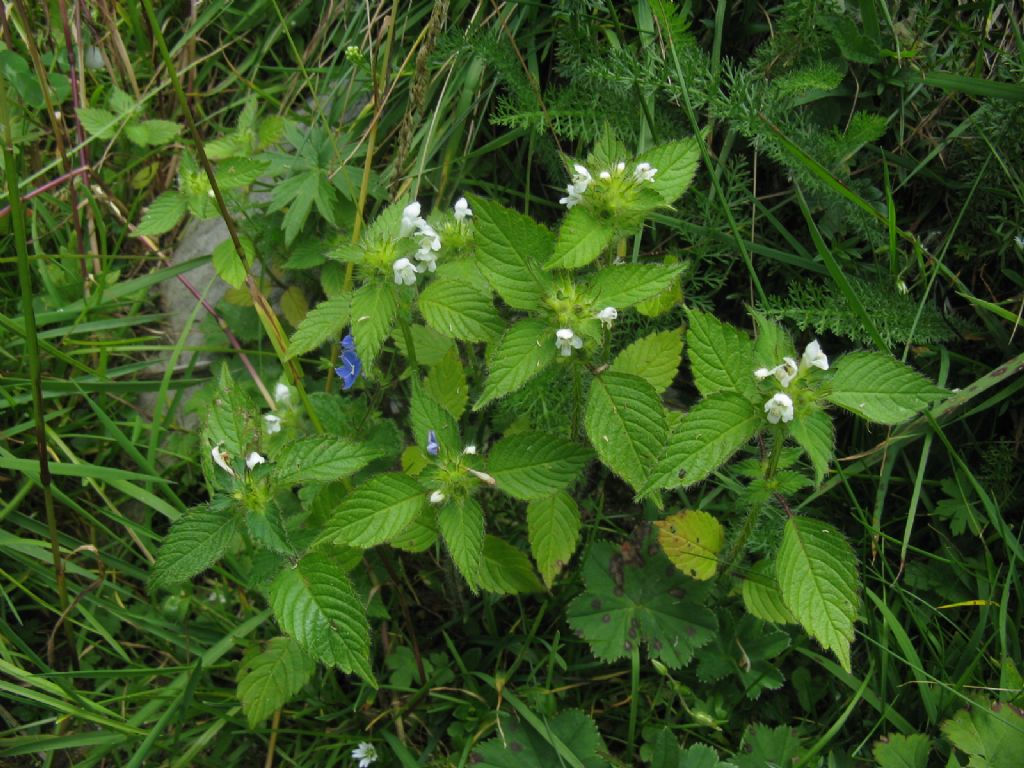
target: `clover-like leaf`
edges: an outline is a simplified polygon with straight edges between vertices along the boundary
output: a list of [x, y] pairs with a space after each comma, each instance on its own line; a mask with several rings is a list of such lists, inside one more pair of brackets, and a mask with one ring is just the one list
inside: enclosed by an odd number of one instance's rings
[[734, 625], [724, 626], [712, 642], [697, 651], [697, 676], [702, 682], [711, 683], [730, 677], [736, 679], [748, 699], [756, 700], [764, 690], [776, 690], [784, 684], [783, 672], [772, 661], [790, 646], [790, 636], [785, 632], [775, 629], [754, 617], [746, 614]]
[[1014, 706], [998, 702], [993, 702], [961, 710], [941, 724], [942, 733], [957, 749], [969, 756], [968, 768], [1017, 768], [1024, 765], [1024, 713]]

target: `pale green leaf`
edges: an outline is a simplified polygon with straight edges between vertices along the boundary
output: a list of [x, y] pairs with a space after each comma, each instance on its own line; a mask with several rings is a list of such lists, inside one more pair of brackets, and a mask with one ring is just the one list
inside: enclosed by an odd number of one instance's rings
[[443, 334], [467, 341], [490, 341], [502, 332], [505, 325], [493, 304], [490, 296], [467, 283], [449, 279], [437, 279], [430, 283], [420, 294], [418, 302], [419, 309], [428, 325]]
[[756, 310], [751, 310], [751, 314], [757, 327], [757, 335], [754, 343], [753, 368], [773, 368], [783, 362], [784, 357], [797, 358], [792, 340], [783, 328]]
[[1013, 707], [1003, 703], [993, 702], [958, 711], [953, 717], [941, 724], [942, 733], [957, 749], [969, 756], [968, 768], [1018, 768], [1024, 764], [1024, 714]]
[[364, 467], [380, 454], [378, 450], [340, 437], [318, 436], [287, 443], [274, 458], [273, 467], [275, 480], [282, 485], [291, 485], [312, 482], [330, 482], [350, 476]]
[[250, 445], [260, 433], [259, 413], [243, 389], [235, 384], [226, 364], [222, 366], [218, 383], [218, 390], [206, 415], [204, 433], [211, 449], [219, 444], [222, 450], [230, 456], [229, 461], [242, 458]]
[[[415, 349], [418, 366], [430, 367], [438, 364], [451, 350], [456, 348], [455, 342], [449, 336], [443, 335], [425, 325], [411, 324], [409, 328]], [[395, 345], [402, 355], [409, 359], [409, 354], [404, 334], [397, 328], [391, 335]]]
[[495, 536], [486, 535], [484, 539], [482, 559], [477, 581], [478, 588], [486, 591], [505, 595], [538, 592], [543, 591], [543, 587], [533, 569], [527, 556], [509, 543]]
[[712, 315], [698, 310], [689, 310], [688, 315], [687, 349], [695, 384], [702, 395], [706, 396], [716, 392], [736, 392], [751, 400], [757, 400], [756, 381], [754, 377], [753, 355], [754, 343], [743, 331], [720, 321]]
[[926, 734], [914, 733], [909, 735], [891, 734], [875, 742], [872, 751], [873, 756], [879, 768], [928, 768], [928, 760], [932, 742]]
[[466, 497], [449, 501], [439, 510], [437, 518], [438, 527], [454, 563], [471, 588], [477, 592], [483, 557], [484, 533], [484, 516], [482, 508], [474, 499]]
[[834, 449], [834, 431], [831, 417], [818, 405], [811, 403], [800, 406], [793, 421], [789, 423], [789, 433], [806, 453], [814, 470], [816, 484], [820, 484], [832, 461]]
[[352, 296], [350, 316], [351, 320], [351, 332], [354, 338], [357, 352], [364, 367], [369, 367], [379, 352], [384, 341], [389, 335], [398, 311], [398, 298], [392, 282], [373, 281], [364, 285]]
[[930, 403], [949, 394], [947, 390], [937, 386], [919, 373], [886, 354], [874, 352], [854, 352], [843, 356], [834, 363], [830, 390], [825, 395], [828, 400], [872, 422], [893, 425], [905, 421], [926, 408]]
[[653, 148], [643, 153], [637, 158], [637, 162], [646, 162], [657, 169], [654, 180], [650, 184], [666, 203], [672, 203], [682, 195], [691, 184], [697, 169], [700, 156], [699, 146], [695, 138], [680, 139]]
[[170, 121], [153, 119], [140, 121], [136, 123], [130, 123], [126, 126], [125, 133], [129, 140], [139, 146], [158, 146], [170, 143], [176, 139], [181, 132], [181, 125]]
[[402, 473], [380, 473], [352, 492], [330, 516], [315, 544], [330, 543], [360, 548], [370, 548], [389, 540], [403, 531], [418, 515], [424, 508], [427, 498], [426, 491], [413, 479]]
[[413, 383], [410, 411], [410, 424], [416, 444], [426, 453], [429, 431], [434, 430], [442, 452], [457, 453], [462, 448], [457, 422], [451, 413], [431, 396], [427, 389], [418, 383]]
[[218, 164], [216, 171], [216, 179], [220, 188], [229, 190], [250, 186], [266, 172], [268, 164], [265, 160], [249, 157], [230, 158]]
[[324, 301], [309, 311], [296, 329], [288, 345], [288, 359], [310, 352], [329, 340], [334, 341], [340, 340], [343, 330], [348, 326], [350, 318], [351, 294], [343, 294]]
[[807, 632], [835, 654], [844, 670], [851, 672], [850, 647], [854, 637], [854, 624], [859, 606], [858, 589], [859, 583], [855, 555], [849, 544], [835, 528], [818, 520], [805, 517], [790, 517], [786, 524], [776, 563], [776, 575], [784, 603]]
[[666, 439], [667, 429], [666, 415], [657, 392], [649, 382], [636, 376], [613, 372], [607, 372], [593, 380], [588, 399], [585, 416], [586, 432], [601, 461], [635, 488], [639, 489], [655, 464]]
[[563, 489], [575, 480], [580, 471], [593, 457], [589, 449], [557, 435], [538, 432], [529, 432], [506, 437], [496, 443], [489, 452], [488, 472], [495, 479], [497, 488], [514, 497], [525, 500], [541, 499]]
[[742, 598], [747, 612], [757, 618], [777, 624], [798, 623], [784, 603], [775, 577], [774, 564], [767, 560], [760, 560], [752, 566], [742, 584]]
[[423, 383], [424, 390], [439, 404], [443, 407], [457, 420], [463, 415], [468, 402], [468, 387], [465, 374], [457, 348], [452, 347], [442, 360], [431, 367]]
[[294, 639], [287, 637], [271, 638], [264, 652], [246, 659], [240, 671], [237, 693], [251, 728], [255, 728], [288, 702], [311, 678], [316, 668], [314, 662]]
[[117, 130], [120, 117], [105, 109], [92, 107], [78, 107], [74, 112], [83, 129], [91, 136], [96, 138], [107, 139], [113, 138]]
[[635, 375], [648, 381], [660, 396], [673, 381], [678, 371], [682, 356], [683, 340], [680, 331], [663, 331], [650, 334], [629, 345], [618, 354], [610, 367], [610, 371]]
[[595, 260], [611, 242], [614, 235], [614, 229], [609, 222], [597, 219], [585, 207], [577, 206], [569, 210], [558, 232], [553, 255], [544, 265], [544, 269], [575, 269], [585, 266]]
[[421, 512], [403, 531], [392, 538], [389, 543], [392, 547], [413, 553], [421, 552], [433, 546], [438, 536], [436, 512], [428, 504]]
[[270, 602], [275, 616], [282, 629], [299, 643], [306, 652], [323, 663], [357, 674], [373, 686], [377, 685], [370, 666], [370, 639], [365, 606], [342, 569], [329, 551], [318, 551], [305, 555], [294, 567], [286, 566], [270, 585]]
[[477, 264], [494, 289], [509, 306], [518, 309], [538, 309], [552, 286], [552, 277], [540, 267], [549, 258], [553, 250], [554, 239], [549, 231], [528, 217], [487, 199], [471, 196], [469, 202], [474, 213], [473, 226]]
[[165, 192], [152, 201], [144, 213], [135, 233], [139, 235], [154, 236], [163, 234], [174, 228], [181, 220], [187, 210], [187, 201], [185, 196], [174, 190]]
[[212, 255], [212, 263], [218, 275], [227, 283], [237, 289], [244, 284], [248, 266], [252, 263], [255, 253], [254, 245], [249, 238], [240, 235], [239, 239], [246, 257], [245, 264], [240, 260], [237, 254], [232, 239], [228, 238], [220, 242], [214, 249]]
[[661, 546], [669, 560], [681, 571], [692, 578], [703, 581], [711, 579], [716, 573], [718, 562], [718, 554], [724, 541], [724, 530], [720, 522], [712, 515], [702, 510], [685, 510], [655, 522]]
[[596, 307], [612, 306], [618, 309], [623, 309], [656, 296], [664, 291], [676, 282], [684, 267], [675, 265], [623, 264], [607, 266], [598, 271], [589, 285], [585, 290]]
[[229, 500], [221, 498], [191, 509], [173, 524], [158, 551], [149, 584], [152, 589], [173, 587], [183, 583], [212, 566], [225, 554], [239, 531], [239, 519]]
[[555, 578], [569, 561], [577, 547], [581, 525], [580, 513], [576, 502], [565, 492], [558, 493], [531, 501], [527, 508], [527, 523], [530, 548], [544, 582], [549, 588], [553, 583]]
[[536, 319], [524, 319], [512, 326], [489, 352], [489, 374], [480, 397], [473, 409], [477, 412], [493, 400], [515, 392], [554, 361], [557, 352], [554, 331], [547, 323]]

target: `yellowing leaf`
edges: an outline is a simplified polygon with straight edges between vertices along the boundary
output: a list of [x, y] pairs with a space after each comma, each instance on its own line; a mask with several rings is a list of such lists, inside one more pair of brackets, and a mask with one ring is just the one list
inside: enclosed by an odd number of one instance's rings
[[686, 575], [698, 580], [709, 580], [715, 575], [718, 563], [717, 556], [722, 546], [724, 535], [723, 527], [712, 515], [701, 510], [686, 510], [656, 522], [660, 544], [671, 562]]
[[297, 328], [302, 321], [306, 316], [309, 310], [308, 302], [302, 289], [297, 286], [291, 286], [284, 293], [281, 298], [280, 303], [282, 312], [289, 323], [293, 328]]

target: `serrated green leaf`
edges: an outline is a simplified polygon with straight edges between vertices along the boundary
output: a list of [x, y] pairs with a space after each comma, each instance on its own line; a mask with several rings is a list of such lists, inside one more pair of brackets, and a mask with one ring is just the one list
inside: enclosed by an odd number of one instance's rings
[[450, 412], [437, 402], [421, 384], [415, 383], [412, 389], [412, 396], [410, 408], [410, 424], [416, 444], [426, 453], [429, 430], [435, 432], [442, 452], [457, 453], [462, 449], [457, 422]]
[[888, 355], [874, 352], [851, 352], [834, 363], [830, 390], [826, 390], [826, 399], [872, 422], [893, 425], [905, 421], [927, 407], [930, 403], [949, 394], [947, 390], [937, 386], [922, 375]]
[[326, 543], [362, 548], [370, 548], [389, 540], [403, 531], [422, 511], [426, 503], [427, 495], [423, 487], [413, 479], [402, 473], [382, 473], [376, 475], [366, 483], [353, 491], [334, 512], [324, 527], [314, 546]]
[[652, 740], [649, 768], [734, 768], [732, 763], [720, 761], [716, 749], [703, 744], [693, 744], [683, 750], [670, 728], [664, 726], [659, 728]]
[[618, 354], [610, 367], [611, 372], [631, 374], [647, 380], [659, 395], [665, 391], [675, 378], [681, 363], [683, 342], [680, 331], [663, 331], [653, 333], [629, 345]]
[[929, 737], [919, 732], [907, 735], [899, 734], [891, 734], [875, 742], [872, 751], [873, 756], [879, 768], [928, 768], [928, 761], [931, 745]]
[[586, 432], [601, 461], [636, 489], [640, 488], [656, 461], [666, 439], [667, 427], [666, 416], [657, 392], [649, 382], [636, 376], [613, 372], [607, 372], [592, 381], [585, 416]]
[[552, 768], [564, 766], [568, 768], [608, 768], [609, 763], [599, 755], [608, 753], [594, 719], [577, 710], [569, 710], [537, 723], [543, 726], [540, 731], [502, 712], [500, 736], [477, 745], [468, 762], [476, 768]]
[[767, 560], [761, 560], [752, 566], [742, 584], [742, 597], [746, 611], [757, 618], [777, 624], [798, 623], [783, 601], [775, 575], [774, 564]]
[[325, 664], [338, 667], [347, 672], [357, 674], [373, 686], [377, 685], [370, 666], [370, 640], [365, 605], [329, 551], [317, 551], [306, 555], [293, 567], [285, 567], [274, 580], [269, 589], [271, 607], [281, 628], [298, 642], [307, 653]]
[[581, 525], [580, 513], [576, 503], [566, 492], [559, 492], [552, 495], [530, 501], [527, 508], [527, 521], [529, 542], [532, 554], [546, 586], [550, 588], [556, 576], [570, 560], [577, 547]]
[[212, 255], [212, 263], [218, 275], [227, 283], [237, 289], [244, 284], [248, 266], [252, 263], [255, 253], [255, 249], [251, 239], [241, 235], [239, 239], [247, 260], [244, 264], [238, 257], [230, 237], [222, 241], [214, 248]]
[[433, 508], [428, 505], [402, 532], [392, 538], [389, 543], [392, 547], [413, 553], [421, 552], [433, 546], [437, 540], [438, 534], [436, 513]]
[[784, 603], [807, 632], [835, 654], [844, 670], [851, 672], [850, 650], [859, 602], [857, 591], [859, 583], [855, 555], [849, 544], [835, 528], [818, 520], [802, 517], [792, 517], [787, 521], [776, 561], [776, 575]]
[[253, 541], [259, 545], [280, 554], [294, 555], [294, 548], [290, 542], [279, 507], [275, 504], [269, 504], [263, 509], [246, 509], [245, 514], [246, 526]]
[[749, 400], [756, 400], [758, 396], [754, 377], [753, 356], [754, 346], [752, 341], [743, 331], [720, 321], [712, 315], [698, 310], [689, 310], [688, 315], [687, 349], [695, 384], [702, 395], [706, 396], [717, 392], [734, 392], [742, 395]]
[[941, 724], [942, 733], [956, 748], [969, 756], [968, 768], [1017, 768], [1024, 765], [1024, 716], [1012, 706], [997, 702], [993, 702], [988, 705], [983, 704], [960, 711]]
[[150, 580], [151, 589], [174, 587], [188, 581], [196, 575], [208, 569], [224, 555], [239, 531], [238, 516], [227, 498], [218, 498], [205, 505], [193, 508], [172, 525], [157, 554]]
[[559, 229], [553, 255], [544, 265], [544, 269], [577, 269], [593, 262], [610, 243], [615, 233], [614, 229], [609, 222], [595, 218], [586, 208], [579, 206], [569, 210]]
[[323, 301], [308, 312], [293, 334], [288, 346], [288, 359], [310, 352], [329, 340], [334, 341], [340, 339], [343, 330], [349, 325], [350, 318], [351, 294], [343, 294]]
[[357, 352], [365, 368], [371, 366], [386, 339], [390, 334], [399, 308], [398, 297], [391, 282], [374, 281], [366, 284], [353, 294], [351, 304], [351, 332], [354, 338]]
[[484, 518], [483, 511], [479, 504], [471, 498], [452, 499], [440, 509], [437, 517], [438, 527], [454, 563], [473, 591], [478, 591], [478, 581], [482, 565], [484, 538]]
[[783, 725], [773, 728], [760, 724], [753, 724], [748, 727], [743, 737], [741, 747], [732, 758], [737, 768], [764, 768], [768, 766], [783, 766], [796, 765], [805, 752], [799, 736], [793, 728]]
[[237, 693], [251, 728], [255, 728], [288, 702], [311, 678], [316, 668], [315, 664], [294, 639], [287, 637], [271, 638], [263, 652], [246, 660], [241, 670]]
[[486, 199], [470, 196], [469, 202], [474, 213], [473, 224], [477, 263], [492, 287], [510, 307], [528, 310], [539, 308], [552, 286], [552, 277], [541, 269], [541, 265], [548, 260], [553, 250], [554, 238], [548, 230], [528, 217]]
[[718, 566], [718, 554], [724, 541], [724, 529], [716, 518], [703, 510], [686, 510], [655, 522], [661, 547], [670, 561], [683, 573], [697, 580], [708, 580], [714, 576]]
[[116, 134], [120, 118], [112, 112], [105, 109], [92, 107], [78, 107], [75, 111], [75, 115], [86, 133], [95, 138], [110, 139]]
[[[597, 658], [609, 662], [629, 656], [636, 643], [645, 644], [648, 656], [658, 659], [671, 668], [680, 668], [689, 663], [695, 650], [711, 641], [717, 630], [716, 615], [702, 604], [710, 593], [710, 585], [688, 579], [674, 569], [656, 546], [651, 550], [646, 542], [638, 548], [643, 555], [638, 562], [623, 563], [614, 546], [606, 542], [592, 544], [582, 568], [586, 591], [570, 604], [567, 614], [570, 626], [581, 634]], [[612, 562], [613, 558], [620, 558], [617, 565]]]
[[506, 595], [539, 592], [544, 589], [525, 554], [507, 542], [495, 536], [485, 535], [481, 563], [476, 583], [480, 589], [493, 593]]
[[[409, 329], [413, 340], [418, 366], [430, 367], [438, 364], [452, 349], [456, 348], [455, 342], [449, 337], [441, 334], [425, 325], [411, 324]], [[402, 355], [408, 359], [409, 355], [404, 334], [397, 330], [391, 335], [395, 345]]]
[[626, 264], [603, 267], [594, 277], [590, 284], [585, 290], [596, 307], [612, 306], [620, 310], [657, 296], [674, 284], [685, 267], [681, 265], [657, 265]]
[[239, 459], [245, 455], [245, 451], [259, 434], [261, 429], [256, 408], [242, 389], [235, 384], [226, 365], [221, 370], [217, 391], [206, 417], [204, 432], [210, 448], [218, 445], [233, 459]]
[[257, 158], [247, 157], [229, 158], [218, 164], [216, 171], [216, 179], [222, 189], [234, 189], [250, 186], [266, 172], [268, 165], [266, 161]]
[[482, 393], [473, 410], [478, 411], [493, 400], [515, 392], [554, 361], [556, 354], [555, 336], [551, 327], [545, 322], [535, 319], [524, 319], [512, 326], [489, 353], [489, 374]]
[[309, 310], [308, 301], [302, 288], [297, 285], [291, 285], [282, 294], [279, 299], [281, 311], [288, 323], [293, 327], [298, 326], [305, 317]]
[[712, 643], [698, 650], [697, 678], [704, 683], [713, 683], [728, 677], [734, 677], [739, 683], [748, 699], [755, 700], [766, 690], [776, 690], [784, 684], [785, 678], [773, 660], [790, 646], [790, 638], [788, 633], [765, 625], [763, 621], [747, 614], [737, 622], [724, 625]]
[[527, 500], [540, 499], [562, 490], [575, 480], [580, 471], [593, 457], [590, 450], [557, 435], [538, 432], [530, 432], [505, 437], [492, 447], [489, 454], [488, 471], [495, 480], [497, 488], [518, 499]]
[[274, 459], [273, 469], [275, 480], [282, 485], [292, 485], [311, 482], [330, 482], [350, 476], [364, 467], [381, 454], [377, 449], [339, 437], [329, 436], [320, 436], [298, 440], [284, 445]]
[[657, 172], [651, 186], [665, 202], [671, 204], [683, 194], [691, 184], [696, 172], [700, 155], [699, 146], [696, 139], [689, 138], [670, 142], [651, 149], [643, 153], [637, 158], [637, 162], [648, 162]]
[[465, 374], [457, 348], [452, 347], [442, 360], [431, 368], [423, 383], [424, 390], [439, 404], [447, 410], [456, 420], [460, 419], [468, 403], [468, 386]]
[[443, 334], [467, 341], [490, 341], [501, 333], [505, 325], [487, 294], [483, 294], [470, 284], [448, 279], [439, 279], [430, 283], [419, 296], [418, 307], [428, 325]]
[[700, 401], [682, 418], [668, 436], [656, 465], [641, 490], [641, 495], [657, 489], [692, 485], [704, 479], [725, 462], [751, 438], [762, 427], [763, 415], [757, 407], [740, 395], [729, 392], [719, 392]]
[[757, 327], [757, 336], [754, 342], [754, 353], [752, 365], [754, 369], [763, 367], [770, 369], [780, 364], [785, 356], [797, 358], [792, 340], [783, 328], [756, 310], [751, 310], [751, 314]]
[[165, 192], [155, 199], [148, 207], [135, 231], [137, 235], [155, 236], [166, 233], [175, 227], [186, 213], [187, 207], [187, 201], [184, 195], [174, 190]]
[[821, 408], [815, 404], [810, 403], [801, 406], [793, 421], [789, 423], [789, 433], [806, 453], [815, 471], [815, 484], [819, 486], [832, 461], [834, 449], [834, 431], [831, 417]]
[[139, 146], [158, 146], [170, 143], [176, 139], [181, 132], [181, 125], [170, 121], [153, 119], [130, 123], [126, 126], [125, 133], [129, 140]]

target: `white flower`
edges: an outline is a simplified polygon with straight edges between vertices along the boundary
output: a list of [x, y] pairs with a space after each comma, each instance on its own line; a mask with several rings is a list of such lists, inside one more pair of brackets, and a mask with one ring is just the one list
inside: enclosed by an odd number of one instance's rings
[[285, 383], [278, 382], [275, 387], [274, 394], [274, 399], [277, 404], [284, 405], [290, 405], [291, 401], [291, 393], [289, 388]]
[[561, 356], [570, 356], [573, 349], [580, 349], [583, 345], [583, 341], [572, 329], [562, 328], [556, 331], [556, 338], [555, 343], [560, 352]]
[[439, 490], [435, 490], [430, 494], [429, 499], [430, 503], [435, 504], [439, 504], [443, 503], [446, 497], [444, 493]]
[[1024, 234], [1017, 234], [1014, 238], [1015, 245], [1020, 249], [1024, 249]]
[[637, 164], [633, 172], [633, 179], [638, 182], [649, 181], [653, 182], [657, 169], [652, 167], [649, 163], [643, 162]]
[[624, 161], [621, 161], [616, 164], [616, 172], [621, 173], [625, 170], [626, 164]]
[[270, 413], [263, 415], [263, 418], [265, 429], [268, 435], [280, 432], [281, 428], [281, 420], [277, 415]]
[[230, 466], [227, 461], [228, 456], [225, 452], [221, 450], [222, 443], [219, 443], [214, 446], [211, 453], [214, 463], [219, 467], [231, 475], [235, 477], [235, 472]]
[[815, 339], [806, 346], [801, 359], [801, 368], [817, 367], [824, 371], [829, 370], [829, 365], [827, 357], [823, 352], [818, 341]]
[[777, 424], [781, 421], [786, 423], [792, 421], [794, 416], [792, 399], [784, 393], [777, 393], [765, 403], [764, 408], [769, 423], [773, 424]]
[[607, 180], [611, 178], [611, 175], [609, 171], [601, 171], [599, 175], [599, 178], [603, 180]]
[[247, 469], [252, 470], [255, 466], [266, 463], [265, 457], [254, 451], [250, 453], [246, 460]]
[[582, 196], [593, 179], [587, 168], [577, 163], [574, 167], [575, 174], [567, 188], [568, 195], [560, 199], [559, 203], [571, 208], [582, 200]]
[[472, 217], [473, 213], [465, 197], [461, 197], [454, 205], [454, 215], [457, 221], [462, 221], [468, 217]]
[[464, 455], [477, 455], [477, 447], [471, 444], [464, 447], [463, 452]]
[[403, 212], [400, 227], [400, 237], [405, 237], [411, 234], [423, 220], [420, 216], [421, 208], [419, 201], [415, 201], [403, 209]]
[[763, 367], [755, 370], [753, 375], [758, 381], [763, 380], [767, 378], [772, 375], [772, 370]]
[[618, 312], [616, 308], [610, 306], [603, 309], [595, 315], [596, 319], [600, 320], [603, 326], [610, 328], [614, 320], [616, 320], [618, 316]]
[[436, 252], [440, 250], [441, 246], [441, 241], [436, 231], [428, 224], [421, 219], [417, 227], [417, 236], [420, 237], [420, 246], [415, 254], [415, 258], [424, 264], [416, 271], [421, 271], [428, 270], [432, 272], [436, 270]]
[[786, 388], [797, 375], [799, 371], [799, 367], [794, 359], [790, 357], [784, 357], [784, 362], [779, 366], [777, 366], [774, 372], [783, 387]]
[[395, 283], [399, 285], [414, 285], [416, 281], [416, 275], [419, 270], [409, 259], [404, 257], [396, 260], [393, 264], [394, 278]]
[[373, 745], [365, 742], [361, 742], [356, 749], [352, 750], [351, 755], [353, 759], [358, 760], [358, 768], [367, 768], [378, 759], [377, 751]]

